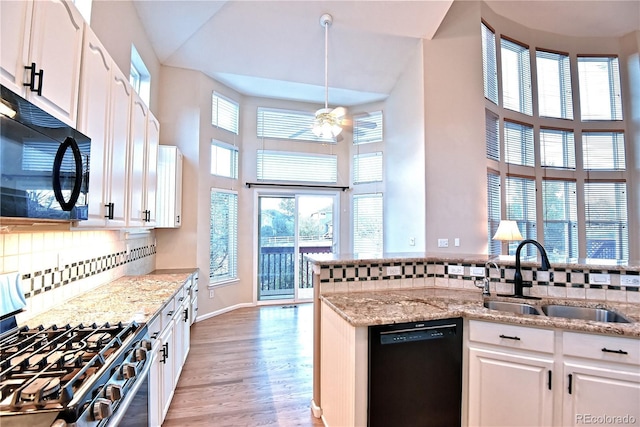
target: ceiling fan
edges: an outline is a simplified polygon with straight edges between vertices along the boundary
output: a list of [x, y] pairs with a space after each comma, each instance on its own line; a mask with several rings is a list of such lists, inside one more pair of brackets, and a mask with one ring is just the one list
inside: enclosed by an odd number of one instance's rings
[[328, 107], [328, 30], [333, 21], [331, 14], [323, 14], [320, 18], [320, 24], [325, 28], [325, 104], [324, 108], [317, 110], [315, 116], [312, 129], [316, 136], [326, 138], [335, 138], [342, 132], [342, 122], [346, 114], [346, 110], [343, 106], [332, 109]]

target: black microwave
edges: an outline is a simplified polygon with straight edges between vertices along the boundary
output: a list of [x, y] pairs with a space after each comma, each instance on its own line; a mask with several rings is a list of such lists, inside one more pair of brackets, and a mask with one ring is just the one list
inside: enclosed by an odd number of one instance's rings
[[1, 93], [0, 104], [0, 217], [71, 221], [87, 219], [88, 205], [90, 138], [54, 117], [0, 84]]

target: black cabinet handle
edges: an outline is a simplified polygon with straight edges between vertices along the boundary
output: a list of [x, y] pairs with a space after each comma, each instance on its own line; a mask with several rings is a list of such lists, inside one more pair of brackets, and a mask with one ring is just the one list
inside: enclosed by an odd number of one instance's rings
[[[41, 69], [40, 71], [36, 72], [36, 64], [32, 62], [30, 66], [23, 67], [27, 70], [30, 70], [30, 81], [26, 83], [23, 83], [23, 86], [29, 87], [30, 92], [37, 92], [38, 96], [42, 96], [43, 74], [44, 70]], [[38, 85], [36, 88], [36, 76], [38, 79]]]
[[163, 356], [160, 362], [164, 364], [166, 363], [169, 356], [168, 351], [169, 353], [168, 347], [168, 343], [164, 343], [163, 346], [163, 347], [160, 351], [162, 352]]
[[111, 203], [107, 203], [105, 206], [107, 210], [107, 215], [105, 215], [105, 218], [112, 220], [114, 219], [114, 204], [112, 201]]
[[189, 310], [188, 309], [184, 309], [184, 316], [183, 320], [185, 323], [188, 322], [189, 318], [188, 314]]
[[552, 388], [552, 372], [550, 369], [548, 372], [548, 389], [551, 390]]
[[149, 222], [151, 221], [150, 216], [151, 218], [151, 211], [149, 210], [144, 210], [143, 213], [143, 221], [145, 222]]
[[618, 350], [611, 350], [606, 348], [602, 348], [602, 352], [614, 353], [617, 354], [626, 355], [629, 353], [625, 351], [620, 349]]
[[171, 311], [167, 313], [167, 316], [171, 317], [173, 315], [174, 311]]
[[572, 394], [572, 381], [573, 377], [572, 374], [569, 374], [568, 377], [568, 393], [571, 394]]
[[159, 332], [154, 332], [151, 336], [152, 339], [157, 339], [159, 335]]
[[498, 336], [500, 337], [500, 338], [513, 340], [520, 341], [521, 339], [519, 337], [515, 336], [509, 336], [502, 334]]
[[177, 217], [177, 221], [175, 222], [180, 223], [180, 215], [177, 215], [176, 219]]

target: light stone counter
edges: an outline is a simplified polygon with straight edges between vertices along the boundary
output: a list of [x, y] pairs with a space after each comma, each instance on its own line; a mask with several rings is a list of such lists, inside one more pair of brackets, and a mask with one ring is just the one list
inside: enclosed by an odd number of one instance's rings
[[63, 303], [58, 307], [45, 312], [30, 319], [26, 323], [32, 327], [40, 325], [46, 326], [57, 325], [98, 324], [136, 321], [140, 323], [147, 323], [180, 288], [197, 269], [182, 269], [178, 270], [157, 270], [147, 275], [137, 276], [126, 276], [98, 287], [88, 292]]
[[640, 337], [640, 304], [616, 303], [608, 301], [593, 301], [545, 298], [538, 300], [520, 300], [502, 297], [491, 297], [487, 299], [520, 302], [538, 306], [546, 304], [575, 305], [610, 309], [619, 312], [634, 323], [609, 323], [551, 317], [540, 315], [525, 315], [487, 309], [483, 307], [484, 299], [479, 291], [475, 291], [435, 288], [325, 294], [319, 297], [323, 301], [354, 327], [460, 317], [540, 327], [554, 328], [584, 332], [635, 337]]

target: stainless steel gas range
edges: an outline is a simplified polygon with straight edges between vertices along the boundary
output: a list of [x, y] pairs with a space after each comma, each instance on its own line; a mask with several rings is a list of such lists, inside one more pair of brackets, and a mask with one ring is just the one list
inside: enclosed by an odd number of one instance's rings
[[148, 426], [148, 372], [152, 362], [151, 344], [146, 326], [134, 323], [118, 324], [37, 327], [33, 328], [25, 327], [6, 332], [0, 336], [0, 423], [1, 427], [24, 426], [34, 427], [95, 426]]

